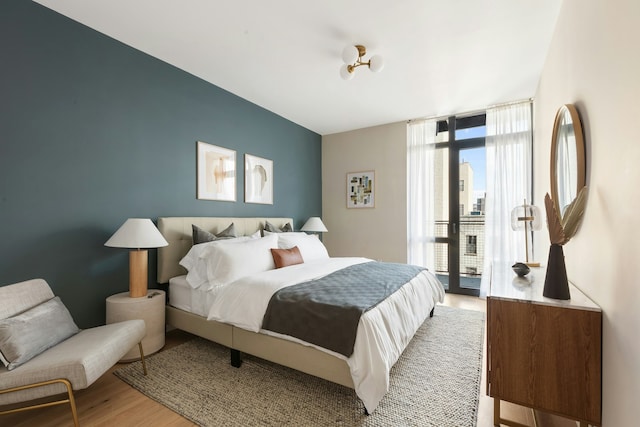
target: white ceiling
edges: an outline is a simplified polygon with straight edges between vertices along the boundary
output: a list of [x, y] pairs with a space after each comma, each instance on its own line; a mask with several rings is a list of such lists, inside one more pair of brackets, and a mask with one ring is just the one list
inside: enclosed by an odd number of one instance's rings
[[[160, 59], [322, 135], [417, 118], [475, 111], [491, 105], [528, 98], [534, 96], [562, 0], [264, 0], [35, 0], [41, 4], [126, 44]], [[339, 75], [342, 48], [350, 44], [364, 44], [368, 50], [365, 60], [375, 53], [384, 57], [386, 67], [378, 74], [360, 66], [352, 80], [344, 82]]]

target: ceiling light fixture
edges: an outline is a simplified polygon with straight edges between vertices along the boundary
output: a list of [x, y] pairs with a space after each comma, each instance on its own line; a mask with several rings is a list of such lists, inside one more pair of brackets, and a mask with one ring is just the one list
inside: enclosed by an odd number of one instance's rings
[[345, 47], [342, 53], [342, 58], [345, 64], [341, 67], [340, 72], [341, 77], [345, 80], [349, 80], [353, 78], [354, 74], [356, 68], [363, 65], [367, 65], [370, 70], [374, 72], [378, 72], [382, 70], [384, 66], [383, 58], [379, 55], [372, 56], [369, 61], [363, 61], [363, 56], [366, 55], [366, 48], [361, 45], [357, 45], [353, 46], [349, 46]]

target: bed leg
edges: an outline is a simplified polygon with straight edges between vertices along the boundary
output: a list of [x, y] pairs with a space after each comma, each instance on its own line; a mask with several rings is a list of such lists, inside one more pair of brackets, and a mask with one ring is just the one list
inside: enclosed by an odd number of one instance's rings
[[239, 350], [234, 349], [230, 349], [231, 363], [232, 367], [238, 368], [240, 367], [242, 363], [241, 354]]
[[429, 316], [431, 319], [434, 315], [435, 306], [430, 312]]

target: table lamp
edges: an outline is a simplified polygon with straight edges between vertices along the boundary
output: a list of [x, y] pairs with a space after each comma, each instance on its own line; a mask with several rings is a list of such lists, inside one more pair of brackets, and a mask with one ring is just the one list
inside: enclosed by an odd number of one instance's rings
[[528, 204], [524, 199], [524, 203], [515, 207], [512, 211], [511, 216], [511, 226], [513, 230], [524, 230], [525, 234], [525, 264], [530, 267], [540, 267], [540, 263], [531, 261], [529, 259], [529, 235], [532, 230], [539, 230], [541, 227], [540, 211], [538, 207]]
[[326, 227], [323, 223], [320, 217], [310, 217], [306, 222], [301, 229], [301, 231], [315, 233], [320, 233], [328, 231]]
[[167, 246], [168, 243], [150, 219], [138, 218], [129, 218], [111, 237], [104, 245], [110, 247], [123, 248], [127, 248], [131, 249], [129, 259], [129, 296], [133, 298], [144, 297], [147, 293], [148, 271], [148, 248], [155, 248]]

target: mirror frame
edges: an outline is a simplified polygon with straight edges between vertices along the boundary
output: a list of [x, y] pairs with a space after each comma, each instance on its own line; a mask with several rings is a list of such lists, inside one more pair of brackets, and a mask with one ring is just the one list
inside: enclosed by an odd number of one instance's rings
[[586, 169], [585, 146], [581, 120], [577, 110], [573, 104], [566, 104], [561, 107], [557, 111], [554, 123], [552, 138], [550, 159], [551, 167], [550, 173], [551, 183], [551, 197], [558, 213], [562, 216], [559, 204], [558, 195], [558, 186], [556, 162], [557, 158], [559, 127], [566, 110], [570, 113], [571, 119], [575, 137], [577, 162], [577, 181], [576, 196], [581, 188], [586, 185]]

